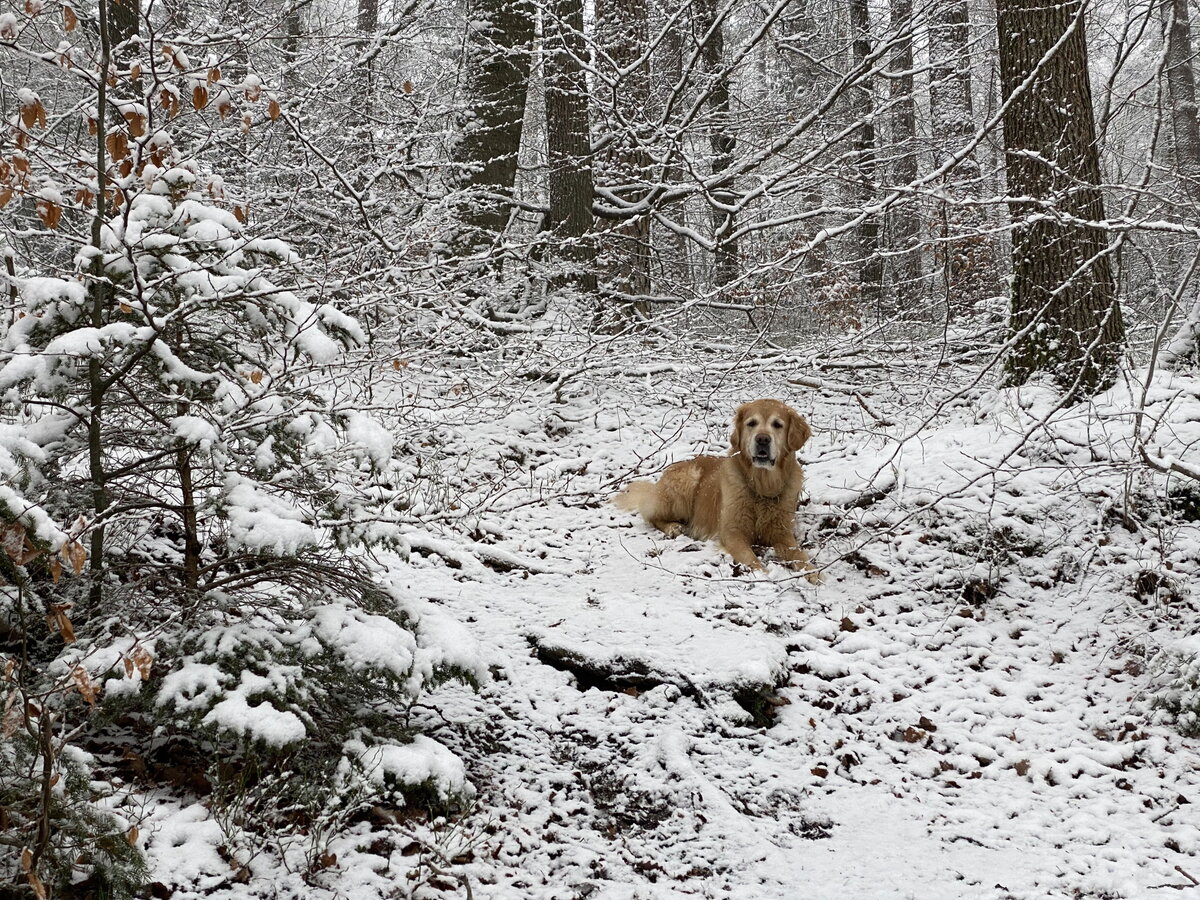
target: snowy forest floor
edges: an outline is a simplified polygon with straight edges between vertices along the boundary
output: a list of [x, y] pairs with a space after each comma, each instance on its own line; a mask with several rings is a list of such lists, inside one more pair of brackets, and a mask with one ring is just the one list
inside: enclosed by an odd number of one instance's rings
[[[328, 867], [314, 874], [264, 852], [238, 880], [217, 850], [219, 830], [200, 803], [150, 803], [146, 842], [155, 880], [179, 896], [574, 898], [996, 898], [1200, 896], [1200, 741], [1182, 737], [1155, 706], [1197, 624], [1200, 492], [1132, 463], [1136, 407], [1150, 454], [1168, 464], [1200, 441], [1200, 381], [1159, 375], [1144, 396], [1137, 374], [1091, 404], [1055, 411], [1055, 394], [1041, 387], [996, 391], [971, 354], [860, 345], [842, 353], [708, 351], [627, 344], [562, 365], [563, 352], [453, 361], [417, 355], [387, 366], [374, 396], [421, 467], [411, 502], [410, 558], [383, 560], [393, 579], [467, 624], [485, 652], [494, 676], [479, 692], [448, 684], [413, 713], [426, 732], [461, 755], [478, 793], [470, 812], [444, 820], [400, 812], [398, 824], [366, 820], [330, 841]], [[784, 399], [808, 417], [816, 435], [800, 454], [808, 479], [798, 521], [825, 579], [815, 586], [775, 563], [763, 575], [740, 571], [713, 545], [663, 537], [608, 502], [621, 483], [700, 452], [725, 452], [733, 407], [759, 395]]]

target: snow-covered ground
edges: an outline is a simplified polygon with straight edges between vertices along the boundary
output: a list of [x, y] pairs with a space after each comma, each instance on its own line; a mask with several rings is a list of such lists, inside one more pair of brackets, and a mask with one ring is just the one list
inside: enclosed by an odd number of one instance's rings
[[[1136, 423], [1143, 390], [1134, 378], [1087, 408], [1055, 411], [1053, 393], [1040, 387], [999, 392], [966, 365], [888, 365], [886, 354], [861, 352], [822, 372], [795, 359], [692, 353], [680, 360], [626, 348], [595, 356], [570, 377], [494, 373], [419, 359], [388, 371], [384, 403], [424, 480], [412, 498], [411, 557], [385, 561], [394, 581], [468, 625], [494, 673], [479, 694], [452, 684], [439, 689], [414, 715], [427, 733], [460, 755], [478, 794], [471, 812], [448, 820], [403, 814], [396, 825], [364, 822], [330, 843], [327, 868], [310, 875], [263, 854], [237, 880], [217, 850], [219, 831], [202, 806], [163, 803], [150, 812], [143, 832], [156, 880], [185, 896], [592, 898], [1133, 898], [1200, 894], [1200, 742], [1182, 737], [1150, 703], [1196, 623], [1200, 533], [1184, 482], [1129, 465], [1135, 426], [1160, 465], [1185, 464], [1200, 442], [1200, 382], [1156, 377]], [[802, 452], [809, 488], [799, 518], [825, 581], [816, 586], [773, 563], [764, 575], [741, 572], [713, 545], [662, 536], [607, 502], [621, 483], [698, 452], [724, 451], [732, 408], [759, 395], [785, 399], [807, 416], [816, 434]]]

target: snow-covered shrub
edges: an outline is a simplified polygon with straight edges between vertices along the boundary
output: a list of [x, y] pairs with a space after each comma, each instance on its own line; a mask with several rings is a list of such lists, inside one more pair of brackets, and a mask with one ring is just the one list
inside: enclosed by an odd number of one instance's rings
[[[35, 883], [28, 873], [40, 871], [37, 880], [55, 885], [87, 883], [93, 886], [104, 886], [114, 897], [132, 894], [143, 885], [147, 869], [138, 848], [136, 831], [130, 822], [104, 806], [108, 798], [98, 791], [90, 773], [97, 760], [73, 746], [61, 753], [52, 753], [53, 786], [45, 795], [33, 789], [42, 786], [33, 778], [46, 758], [38, 714], [19, 726], [0, 741], [0, 806], [5, 812], [5, 828], [0, 840], [5, 856], [15, 856], [18, 869], [5, 873], [5, 881], [27, 880], [32, 887]], [[44, 822], [47, 840], [23, 842], [30, 833], [37, 835]]]
[[1200, 737], [1200, 636], [1193, 636], [1161, 651], [1153, 662], [1157, 675], [1151, 701], [1151, 705], [1167, 718], [1183, 736], [1193, 738]]
[[[367, 553], [380, 545], [404, 549], [398, 531], [379, 514], [394, 463], [389, 432], [349, 403], [342, 354], [365, 339], [358, 323], [329, 305], [310, 302], [285, 285], [299, 260], [283, 242], [252, 237], [238, 215], [217, 206], [204, 192], [215, 182], [177, 152], [168, 133], [158, 131], [141, 146], [121, 188], [122, 202], [65, 272], [38, 272], [24, 259], [10, 282], [21, 308], [0, 339], [0, 394], [6, 429], [0, 459], [9, 477], [0, 492], [0, 523], [29, 544], [8, 555], [2, 624], [18, 635], [23, 651], [0, 659], [14, 685], [6, 698], [55, 697], [53, 736], [111, 737], [119, 727], [128, 750], [173, 735], [209, 761], [217, 802], [282, 776], [287, 818], [257, 817], [263, 831], [385, 800], [397, 806], [414, 795], [449, 803], [470, 793], [462, 768], [446, 749], [408, 728], [406, 710], [427, 688], [452, 677], [475, 682], [483, 672], [464, 633], [380, 580]], [[3, 846], [1, 865], [28, 879], [77, 877], [25, 852], [38, 824], [33, 818]], [[125, 892], [137, 879], [131, 868], [122, 876], [104, 875], [105, 890]], [[61, 832], [58, 859], [72, 846]]]

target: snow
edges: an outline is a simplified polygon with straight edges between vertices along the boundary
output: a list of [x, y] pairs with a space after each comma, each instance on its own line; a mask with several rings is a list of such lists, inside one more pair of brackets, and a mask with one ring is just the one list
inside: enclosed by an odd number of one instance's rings
[[83, 304], [86, 298], [86, 288], [81, 282], [71, 279], [44, 277], [26, 277], [18, 280], [18, 291], [29, 308], [36, 310], [57, 302]]
[[151, 881], [168, 885], [178, 885], [201, 890], [217, 886], [228, 878], [229, 863], [219, 855], [218, 848], [223, 841], [219, 824], [209, 816], [207, 808], [197, 803], [178, 809], [159, 810], [154, 820], [154, 826], [146, 841], [146, 854], [151, 863]]
[[470, 792], [462, 761], [443, 745], [424, 735], [416, 735], [411, 743], [400, 745], [392, 744], [367, 748], [348, 748], [362, 767], [365, 777], [381, 789], [392, 784], [411, 786], [429, 785], [439, 797], [451, 797]]
[[278, 498], [263, 491], [253, 482], [231, 473], [226, 479], [224, 501], [230, 526], [229, 537], [231, 545], [242, 547], [253, 552], [269, 552], [276, 555], [294, 555], [302, 549], [319, 544], [319, 537], [302, 512]]
[[169, 705], [180, 711], [199, 710], [207, 708], [214, 699], [224, 693], [224, 683], [228, 680], [226, 675], [215, 665], [190, 661], [167, 673], [162, 679], [157, 692], [156, 704], [160, 706]]
[[171, 431], [186, 444], [198, 447], [203, 450], [207, 450], [219, 441], [219, 434], [213, 424], [199, 416], [184, 415], [173, 418], [170, 423]]
[[411, 672], [416, 646], [413, 634], [387, 617], [370, 614], [344, 606], [330, 604], [319, 608], [312, 613], [313, 629], [324, 645], [340, 655], [349, 669], [356, 672], [371, 671], [389, 672], [399, 680], [405, 680]]
[[[253, 705], [248, 701], [246, 693], [234, 691], [219, 701], [203, 719], [201, 724], [217, 726], [221, 730], [230, 731], [255, 741], [261, 741], [273, 747], [282, 747], [299, 742], [306, 736], [307, 731], [304, 724], [296, 714], [290, 711], [276, 709], [268, 699]], [[254, 685], [248, 686], [252, 691]]]
[[[351, 748], [377, 785], [430, 783], [442, 794], [475, 794], [468, 811], [449, 820], [360, 823], [331, 840], [338, 864], [304, 885], [296, 858], [257, 857], [250, 883], [223, 888], [210, 896], [382, 897], [411, 882], [415, 896], [452, 897], [466, 878], [475, 896], [502, 899], [703, 897], [752, 900], [1148, 897], [1190, 884], [1175, 867], [1197, 874], [1200, 747], [1150, 701], [1196, 673], [1193, 584], [1200, 561], [1197, 523], [1165, 513], [1179, 479], [1134, 467], [1139, 439], [1154, 458], [1191, 460], [1200, 437], [1200, 382], [1166, 374], [1150, 383], [1139, 425], [1143, 371], [1087, 405], [1060, 410], [1048, 388], [960, 391], [970, 377], [915, 363], [861, 385], [883, 427], [835, 383], [820, 391], [789, 386], [794, 360], [748, 359], [735, 372], [720, 356], [642, 359], [634, 348], [556, 386], [470, 370], [489, 390], [467, 401], [451, 389], [469, 376], [451, 366], [411, 366], [386, 376], [372, 409], [388, 431], [351, 420], [347, 435], [381, 464], [389, 451], [422, 475], [402, 530], [407, 553], [381, 553], [389, 591], [413, 623], [408, 633], [384, 617], [329, 604], [312, 618], [311, 634], [362, 673], [381, 669], [432, 691], [412, 712], [412, 744]], [[666, 538], [606, 502], [623, 482], [700, 451], [721, 452], [736, 403], [755, 396], [781, 396], [806, 414], [816, 434], [803, 453], [808, 482], [798, 521], [825, 581], [815, 586], [774, 563], [762, 574], [743, 573], [711, 543]], [[277, 741], [301, 732], [240, 682], [223, 712], [230, 728], [274, 721]], [[194, 666], [169, 675], [175, 704], [230, 691], [218, 671]], [[248, 491], [237, 498], [264, 536], [303, 523]], [[147, 846], [158, 873], [171, 857], [172, 812], [154, 811]], [[431, 682], [435, 662], [470, 672], [480, 689]], [[421, 880], [421, 859], [436, 859], [454, 886], [436, 889]], [[204, 893], [207, 852], [197, 847], [195, 875], [179, 896]], [[326, 424], [304, 416], [292, 427], [320, 437]], [[1163, 589], [1139, 589], [1145, 571], [1168, 578]], [[609, 683], [600, 670], [630, 677]]]
[[347, 416], [346, 433], [347, 439], [362, 448], [363, 453], [374, 468], [381, 469], [392, 459], [394, 437], [376, 418], [357, 412], [352, 412]]

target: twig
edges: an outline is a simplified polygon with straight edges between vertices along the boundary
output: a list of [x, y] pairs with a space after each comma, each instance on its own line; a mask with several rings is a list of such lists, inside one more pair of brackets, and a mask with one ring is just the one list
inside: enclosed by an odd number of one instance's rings
[[894, 421], [881, 416], [871, 409], [862, 395], [861, 391], [855, 391], [853, 395], [855, 399], [865, 412], [872, 418], [882, 427], [887, 427], [895, 425]]

